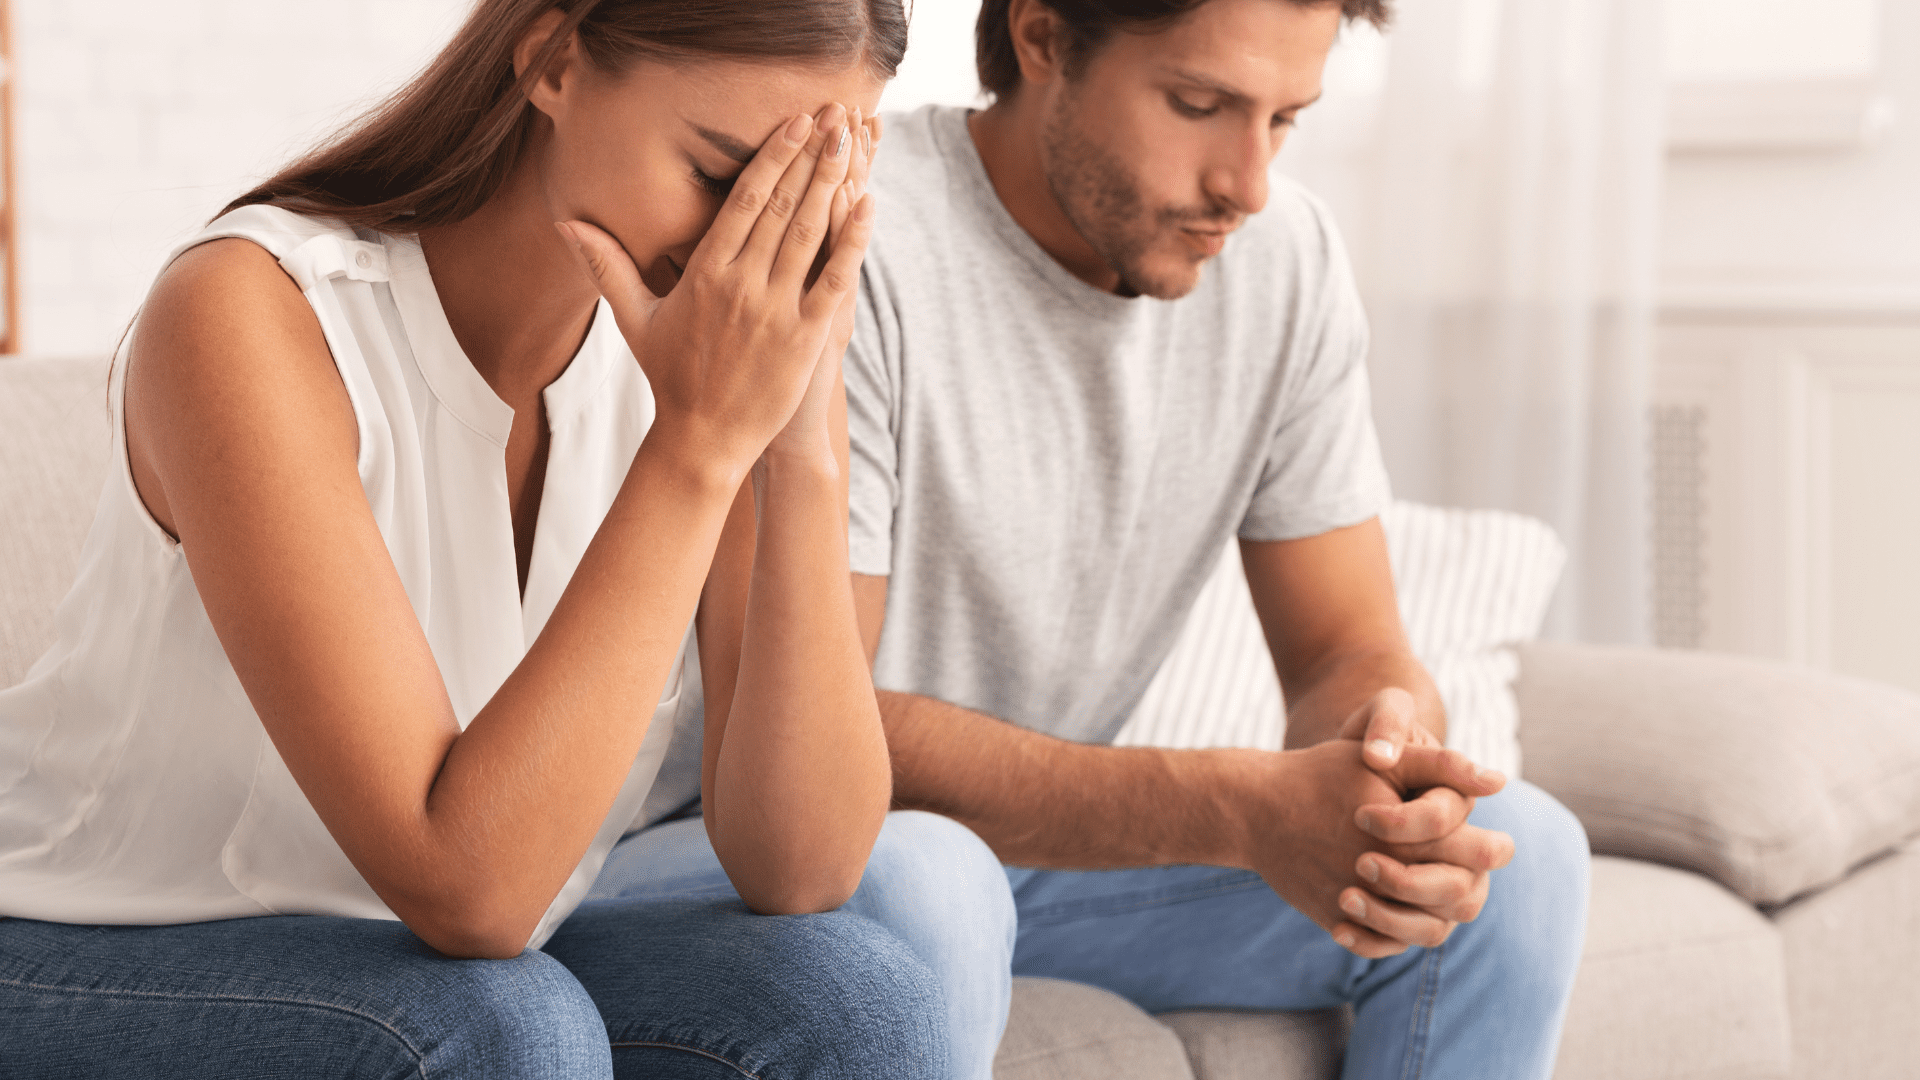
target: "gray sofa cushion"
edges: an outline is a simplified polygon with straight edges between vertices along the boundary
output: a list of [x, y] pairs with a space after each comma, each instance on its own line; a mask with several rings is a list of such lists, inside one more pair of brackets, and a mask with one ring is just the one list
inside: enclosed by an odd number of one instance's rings
[[1198, 1080], [1338, 1080], [1352, 1021], [1350, 1008], [1296, 1013], [1235, 1012], [1215, 1010], [1186, 1010], [1160, 1014], [1159, 1019], [1180, 1035]]
[[1920, 697], [1893, 688], [1786, 665], [1708, 654], [1550, 644], [1523, 645], [1518, 693], [1528, 778], [1561, 799], [1583, 822], [1596, 852], [1651, 860], [1703, 872], [1754, 903], [1777, 904], [1839, 880], [1850, 869], [1920, 831]]
[[52, 641], [54, 611], [76, 574], [79, 552], [106, 477], [112, 443], [105, 392], [106, 360], [0, 360], [0, 505], [7, 509], [0, 521], [0, 636], [0, 688], [14, 685]]
[[1773, 921], [1781, 934], [1788, 968], [1795, 1080], [1909, 1080], [1919, 1072], [1912, 1035], [1920, 1008], [1920, 844], [1914, 844], [1867, 865], [1837, 885], [1777, 912]]
[[1570, 1005], [1554, 1080], [1772, 1080], [1790, 1075], [1786, 978], [1779, 933], [1757, 910], [1700, 875], [1637, 861], [1603, 857], [1594, 859], [1588, 937]]
[[1006, 1032], [995, 1057], [994, 1080], [1192, 1080], [1184, 1046], [1174, 1032], [1122, 997], [1090, 986], [1055, 979], [1015, 978], [1012, 1005]]

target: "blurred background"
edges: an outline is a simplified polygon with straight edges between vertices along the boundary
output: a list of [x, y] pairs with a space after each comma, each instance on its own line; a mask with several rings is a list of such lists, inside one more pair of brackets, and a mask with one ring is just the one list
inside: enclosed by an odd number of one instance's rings
[[[1350, 28], [1329, 63], [1326, 100], [1307, 112], [1275, 166], [1327, 199], [1346, 233], [1373, 323], [1376, 412], [1399, 494], [1426, 502], [1520, 510], [1551, 522], [1573, 551], [1548, 629], [1551, 636], [1721, 650], [1794, 660], [1920, 689], [1920, 0], [1404, 0], [1392, 33]], [[0, 0], [5, 51], [0, 222], [5, 291], [0, 353], [106, 357], [168, 250], [261, 175], [404, 81], [451, 35], [470, 0], [330, 0], [324, 20], [291, 0]], [[907, 63], [884, 99], [889, 108], [976, 103], [971, 31], [978, 0], [917, 0]]]

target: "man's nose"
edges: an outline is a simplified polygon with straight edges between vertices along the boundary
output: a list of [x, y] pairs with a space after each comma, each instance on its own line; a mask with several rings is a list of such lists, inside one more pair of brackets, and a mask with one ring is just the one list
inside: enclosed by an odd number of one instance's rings
[[1223, 149], [1222, 156], [1209, 172], [1206, 183], [1207, 194], [1241, 214], [1252, 215], [1264, 208], [1269, 195], [1268, 166], [1277, 150], [1286, 128], [1247, 132], [1230, 147]]

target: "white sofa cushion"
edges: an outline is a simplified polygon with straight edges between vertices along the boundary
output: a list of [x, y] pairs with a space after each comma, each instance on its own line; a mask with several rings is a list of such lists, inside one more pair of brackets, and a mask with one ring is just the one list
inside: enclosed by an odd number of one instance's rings
[[0, 688], [15, 685], [52, 642], [54, 611], [77, 572], [80, 551], [101, 493], [111, 457], [111, 434], [106, 394], [107, 360], [97, 358], [69, 360], [0, 359], [0, 505], [8, 508], [0, 526]]
[[[1403, 615], [1413, 650], [1433, 675], [1449, 713], [1448, 744], [1486, 765], [1518, 776], [1517, 710], [1510, 687], [1519, 667], [1512, 646], [1537, 634], [1565, 559], [1565, 550], [1548, 525], [1506, 512], [1447, 509], [1396, 501], [1382, 517]], [[1178, 641], [1116, 743], [1184, 748], [1228, 746], [1279, 749], [1284, 736], [1284, 712], [1280, 691], [1242, 573], [1237, 542], [1230, 542], [1199, 598]]]

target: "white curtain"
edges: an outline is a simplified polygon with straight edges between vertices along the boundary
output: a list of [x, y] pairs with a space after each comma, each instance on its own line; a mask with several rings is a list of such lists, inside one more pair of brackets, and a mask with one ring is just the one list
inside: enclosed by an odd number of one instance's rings
[[1376, 416], [1398, 496], [1443, 505], [1508, 509], [1543, 518], [1566, 540], [1572, 555], [1545, 632], [1550, 636], [1639, 643], [1650, 638], [1646, 428], [1661, 167], [1664, 152], [1661, 0], [1403, 0], [1394, 31], [1380, 44], [1350, 32], [1329, 70], [1327, 106], [1313, 110], [1278, 165], [1328, 196], [1348, 235], [1373, 325]]

